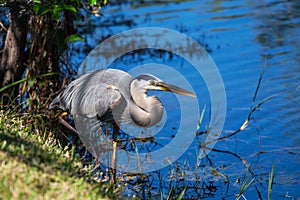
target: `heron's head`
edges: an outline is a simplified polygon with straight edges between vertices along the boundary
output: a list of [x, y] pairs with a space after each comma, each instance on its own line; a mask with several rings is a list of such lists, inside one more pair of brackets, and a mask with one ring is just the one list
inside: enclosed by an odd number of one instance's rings
[[131, 86], [131, 92], [135, 92], [135, 90], [141, 90], [147, 92], [145, 91], [151, 90], [168, 91], [174, 93], [180, 94], [186, 96], [196, 97], [197, 96], [193, 93], [189, 91], [171, 84], [167, 83], [163, 81], [157, 77], [153, 75], [149, 74], [141, 74], [132, 81]]

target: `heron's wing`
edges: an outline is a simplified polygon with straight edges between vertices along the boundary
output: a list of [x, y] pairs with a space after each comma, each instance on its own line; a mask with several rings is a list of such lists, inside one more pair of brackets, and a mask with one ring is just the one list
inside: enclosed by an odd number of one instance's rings
[[124, 97], [123, 94], [129, 94], [129, 85], [132, 79], [130, 75], [125, 72], [119, 70], [113, 69], [108, 69], [106, 70], [102, 70], [96, 71], [92, 73], [84, 75], [75, 80], [67, 86], [65, 90], [58, 95], [53, 101], [50, 106], [50, 108], [58, 108], [69, 111], [73, 115], [75, 114], [88, 116], [92, 117], [98, 114], [100, 117], [104, 114], [110, 109], [112, 109], [119, 105], [122, 101], [123, 97], [128, 99], [128, 96]]
[[120, 104], [122, 100], [122, 96], [119, 91], [118, 88], [112, 85], [110, 85], [104, 84], [105, 88], [103, 88], [102, 92], [98, 94], [95, 98], [96, 102], [96, 109], [98, 116], [102, 116], [105, 112], [116, 107]]
[[118, 88], [112, 85], [106, 84], [107, 83], [102, 83], [100, 84], [96, 84], [88, 87], [84, 87], [84, 85], [81, 85], [82, 87], [78, 89], [77, 94], [77, 98], [73, 98], [72, 103], [72, 105], [71, 114], [75, 114], [84, 115], [92, 117], [96, 115], [101, 116], [106, 113], [109, 109], [112, 109], [120, 104], [122, 100], [122, 96], [118, 90]]

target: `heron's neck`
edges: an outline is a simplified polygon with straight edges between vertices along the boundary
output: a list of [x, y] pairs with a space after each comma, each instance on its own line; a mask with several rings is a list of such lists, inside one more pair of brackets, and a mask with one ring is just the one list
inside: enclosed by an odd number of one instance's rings
[[135, 105], [132, 106], [130, 110], [130, 114], [133, 120], [136, 124], [140, 126], [149, 127], [157, 123], [161, 120], [163, 112], [163, 107], [160, 101], [154, 96], [147, 96], [146, 91], [144, 90], [136, 90], [132, 93], [131, 93], [133, 101]]

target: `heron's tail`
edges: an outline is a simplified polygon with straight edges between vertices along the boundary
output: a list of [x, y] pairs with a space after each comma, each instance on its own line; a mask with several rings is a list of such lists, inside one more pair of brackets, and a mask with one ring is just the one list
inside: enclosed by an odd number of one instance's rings
[[59, 109], [66, 110], [66, 107], [64, 103], [61, 98], [61, 94], [59, 94], [51, 103], [49, 106], [49, 109]]
[[56, 97], [51, 103], [49, 106], [49, 109], [55, 109], [60, 108], [60, 102], [58, 97]]

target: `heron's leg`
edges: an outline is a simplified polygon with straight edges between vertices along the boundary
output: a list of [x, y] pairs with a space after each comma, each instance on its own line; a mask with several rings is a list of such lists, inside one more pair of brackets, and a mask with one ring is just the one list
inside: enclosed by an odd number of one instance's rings
[[68, 122], [63, 119], [64, 115], [65, 116], [69, 114], [67, 112], [63, 112], [59, 117], [59, 122], [65, 126], [67, 128], [78, 135], [78, 131], [68, 123]]
[[113, 146], [112, 159], [112, 175], [113, 173], [112, 182], [115, 183], [116, 181], [116, 167], [117, 151], [117, 137], [119, 133], [119, 126], [115, 123], [113, 123], [113, 138], [112, 142]]

